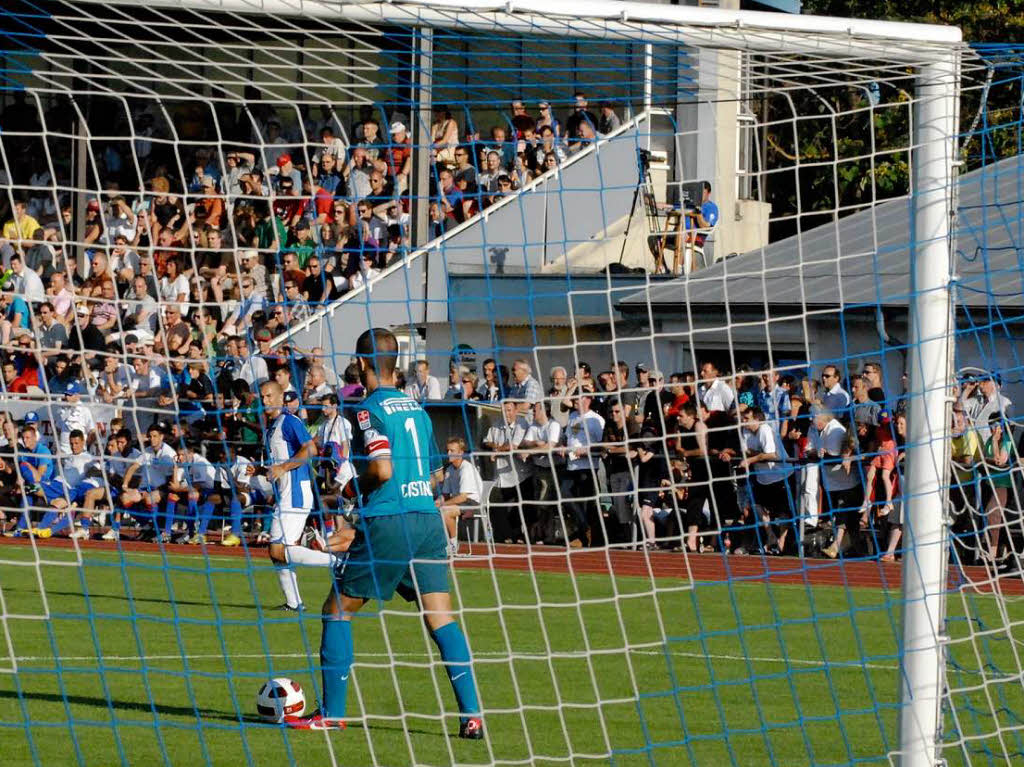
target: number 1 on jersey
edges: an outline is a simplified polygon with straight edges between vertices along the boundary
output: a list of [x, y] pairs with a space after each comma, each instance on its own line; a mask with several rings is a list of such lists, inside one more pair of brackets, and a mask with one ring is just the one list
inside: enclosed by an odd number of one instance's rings
[[420, 447], [418, 442], [418, 438], [415, 421], [414, 417], [409, 417], [404, 421], [405, 429], [409, 434], [413, 442], [416, 457], [418, 473], [422, 476], [424, 473], [421, 461]]

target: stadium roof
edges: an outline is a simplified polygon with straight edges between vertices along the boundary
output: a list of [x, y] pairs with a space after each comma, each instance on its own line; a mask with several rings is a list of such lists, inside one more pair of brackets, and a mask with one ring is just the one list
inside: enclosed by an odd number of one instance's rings
[[[649, 302], [658, 313], [682, 310], [686, 304], [756, 309], [766, 307], [830, 308], [907, 307], [910, 292], [909, 257], [911, 218], [910, 198], [901, 198], [874, 207], [715, 264], [690, 276], [659, 284], [626, 296], [617, 305], [624, 314], [645, 310]], [[964, 174], [959, 181], [956, 256], [957, 283], [955, 287], [958, 307], [1024, 307], [1024, 156], [1015, 156]]]

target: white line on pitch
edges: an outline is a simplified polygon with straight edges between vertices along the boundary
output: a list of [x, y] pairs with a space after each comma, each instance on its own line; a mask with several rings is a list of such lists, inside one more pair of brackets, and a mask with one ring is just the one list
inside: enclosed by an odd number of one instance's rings
[[[826, 661], [809, 659], [749, 656], [722, 654], [709, 654], [672, 650], [669, 654], [677, 658], [704, 659], [784, 664], [838, 668], [861, 668], [890, 671], [899, 669], [896, 664], [863, 663], [859, 661]], [[134, 656], [103, 656], [103, 662], [140, 662], [182, 660], [225, 660], [224, 654], [191, 654], [185, 655], [162, 655]], [[229, 660], [308, 658], [306, 653], [250, 653], [246, 654], [230, 654]], [[357, 658], [427, 657], [425, 653], [375, 653], [356, 653]], [[510, 659], [545, 659], [549, 654], [538, 652], [516, 652]], [[53, 656], [20, 656], [13, 658], [17, 662], [53, 661]], [[588, 652], [553, 652], [554, 659], [570, 657], [588, 657]], [[63, 663], [97, 660], [96, 656], [67, 656], [62, 658]], [[631, 653], [639, 655], [664, 656], [664, 651], [631, 649]], [[476, 657], [508, 657], [508, 653], [498, 652], [474, 652]]]

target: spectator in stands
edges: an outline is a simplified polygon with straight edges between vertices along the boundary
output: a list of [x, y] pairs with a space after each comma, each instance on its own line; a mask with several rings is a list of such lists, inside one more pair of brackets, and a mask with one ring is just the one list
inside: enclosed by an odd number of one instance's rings
[[609, 542], [619, 542], [628, 540], [634, 516], [633, 503], [633, 493], [632, 460], [636, 458], [636, 450], [629, 447], [628, 440], [628, 423], [625, 405], [616, 399], [610, 402], [601, 440], [602, 444], [601, 453], [604, 464], [607, 490], [610, 495], [612, 514], [608, 519], [609, 525]]
[[14, 282], [16, 291], [21, 294], [30, 305], [45, 300], [45, 290], [39, 274], [26, 266], [21, 254], [15, 253], [10, 257], [10, 267], [13, 273], [12, 278]]
[[[701, 550], [698, 540], [698, 531], [703, 525], [703, 507], [710, 499], [710, 482], [708, 438], [707, 425], [700, 419], [697, 404], [688, 401], [680, 406], [678, 412], [679, 434], [679, 444], [676, 454], [685, 460], [688, 470], [688, 482], [684, 508], [685, 536], [685, 545], [687, 552], [696, 553]], [[721, 527], [721, 522], [715, 522], [713, 517], [712, 527]], [[716, 511], [712, 507], [712, 516]]]
[[343, 385], [340, 389], [339, 396], [342, 400], [355, 399], [362, 398], [364, 390], [359, 377], [359, 367], [357, 363], [353, 362], [346, 367], [343, 376]]
[[827, 556], [835, 559], [843, 550], [843, 539], [848, 534], [852, 543], [860, 539], [860, 510], [864, 496], [863, 484], [852, 436], [838, 419], [827, 408], [818, 407], [813, 418], [813, 426], [808, 435], [809, 446], [804, 458], [818, 462], [818, 481], [824, 493], [822, 500], [823, 511], [835, 527], [833, 543], [822, 552]]
[[0, 345], [6, 346], [10, 343], [13, 332], [19, 329], [30, 330], [31, 314], [28, 305], [23, 298], [15, 294], [15, 287], [12, 281], [8, 280], [0, 289]]
[[869, 362], [864, 364], [863, 375], [869, 389], [874, 388], [884, 389], [883, 378], [883, 372], [880, 364], [876, 362]]
[[458, 436], [451, 436], [446, 443], [448, 462], [440, 488], [440, 496], [436, 502], [443, 517], [449, 540], [449, 553], [454, 556], [458, 554], [458, 520], [469, 520], [480, 513], [483, 491], [483, 483], [470, 454], [465, 439]]
[[983, 443], [990, 438], [989, 424], [993, 414], [1002, 414], [1004, 418], [1011, 419], [1013, 412], [1013, 402], [1001, 392], [1001, 379], [998, 374], [992, 373], [965, 381], [961, 398], [968, 420], [974, 427]]
[[984, 461], [981, 443], [974, 428], [968, 422], [963, 402], [958, 401], [953, 404], [950, 457], [952, 468], [949, 498], [953, 519], [952, 531], [955, 550], [962, 565], [974, 564], [979, 552], [974, 510], [979, 508], [977, 493], [977, 471]]
[[390, 127], [390, 144], [386, 153], [388, 172], [393, 184], [395, 195], [405, 194], [409, 187], [409, 180], [412, 168], [412, 144], [405, 125], [399, 121], [394, 121]]
[[539, 115], [535, 122], [535, 129], [538, 134], [542, 134], [543, 128], [549, 128], [557, 139], [561, 136], [561, 124], [553, 115], [550, 103], [546, 101], [541, 101], [538, 104]]
[[14, 199], [11, 218], [4, 223], [2, 231], [3, 244], [9, 244], [21, 252], [30, 245], [34, 234], [40, 227], [38, 221], [27, 213], [27, 202], [23, 199]]
[[532, 406], [533, 420], [520, 447], [531, 452], [529, 459], [535, 469], [536, 485], [536, 496], [539, 512], [537, 516], [535, 534], [530, 538], [552, 544], [564, 539], [559, 515], [553, 511], [551, 505], [557, 498], [558, 481], [555, 470], [564, 463], [558, 448], [561, 442], [562, 428], [559, 422], [551, 418], [549, 402], [537, 401]]
[[598, 135], [603, 137], [612, 133], [621, 127], [621, 120], [615, 112], [613, 104], [609, 101], [602, 101], [600, 104], [600, 116], [596, 124]]
[[477, 389], [477, 393], [482, 401], [489, 402], [496, 402], [504, 398], [505, 394], [505, 389], [504, 384], [499, 380], [497, 364], [494, 359], [489, 358], [484, 360], [481, 364], [482, 375], [478, 382]]
[[866, 375], [854, 375], [851, 380], [851, 390], [852, 400], [850, 408], [852, 415], [852, 422], [854, 426], [862, 423], [871, 428], [877, 427], [880, 405], [873, 400], [870, 395], [872, 388]]
[[605, 536], [598, 506], [598, 488], [596, 484], [596, 476], [605, 421], [600, 415], [591, 409], [592, 395], [586, 388], [572, 395], [574, 410], [570, 415], [564, 438], [566, 463], [565, 470], [560, 479], [560, 493], [576, 527], [568, 537], [571, 547], [603, 545]]
[[580, 135], [580, 126], [587, 122], [591, 128], [592, 134], [599, 122], [599, 118], [592, 112], [587, 109], [588, 105], [588, 101], [582, 92], [577, 91], [574, 95], [574, 110], [567, 118], [565, 123], [566, 135], [571, 143]]
[[39, 305], [37, 312], [38, 320], [37, 333], [40, 349], [43, 357], [51, 357], [60, 353], [68, 344], [68, 336], [66, 326], [59, 321], [53, 303], [45, 301]]
[[540, 384], [532, 375], [532, 368], [524, 358], [514, 360], [512, 368], [512, 381], [506, 396], [521, 401], [521, 410], [527, 414], [532, 408], [533, 404], [543, 399], [543, 394]]
[[450, 110], [445, 105], [435, 105], [434, 110], [434, 121], [431, 127], [432, 160], [439, 166], [455, 166], [454, 150], [458, 144], [459, 128]]
[[50, 275], [50, 287], [47, 292], [53, 304], [57, 319], [63, 324], [69, 325], [73, 319], [74, 299], [74, 293], [67, 286], [64, 272], [56, 271]]
[[719, 377], [720, 373], [716, 364], [711, 361], [705, 361], [700, 365], [701, 382], [698, 388], [699, 397], [704, 408], [710, 413], [722, 413], [731, 411], [735, 403], [735, 396], [728, 384]]
[[[1012, 467], [1016, 463], [1015, 450], [1005, 415], [997, 410], [993, 410], [988, 418], [987, 430], [988, 436], [983, 439], [982, 454], [984, 459], [983, 470], [982, 493], [985, 504], [985, 519], [988, 542], [987, 556], [988, 562], [995, 563], [998, 559], [1001, 531], [1004, 525], [1004, 511], [1007, 507], [1008, 494], [1013, 487]], [[997, 393], [993, 386], [990, 391]]]
[[761, 520], [769, 540], [765, 546], [768, 554], [779, 555], [785, 551], [790, 528], [794, 528], [793, 544], [798, 540], [798, 534], [795, 530], [795, 516], [793, 512], [792, 492], [788, 482], [793, 471], [780, 438], [775, 430], [765, 420], [763, 412], [758, 407], [751, 407], [743, 415], [743, 425], [746, 432], [745, 456], [740, 464], [741, 468], [749, 470], [752, 475], [752, 488], [755, 501], [761, 509]]
[[520, 448], [529, 428], [526, 419], [519, 415], [517, 402], [507, 400], [502, 403], [502, 415], [498, 422], [489, 428], [482, 442], [483, 447], [492, 453], [490, 457], [495, 464], [496, 477], [500, 506], [491, 505], [490, 521], [495, 541], [501, 543], [525, 543], [527, 531], [534, 520], [529, 516], [536, 511], [532, 505], [526, 507], [526, 502], [532, 502], [535, 498], [533, 483], [533, 466], [525, 461]]
[[405, 393], [411, 398], [420, 402], [443, 399], [440, 383], [438, 379], [430, 374], [430, 366], [428, 360], [418, 360], [415, 364], [415, 372], [414, 379], [406, 388]]
[[850, 396], [842, 387], [839, 369], [833, 365], [828, 365], [823, 370], [821, 375], [822, 391], [820, 402], [823, 407], [843, 419], [847, 419], [851, 400]]

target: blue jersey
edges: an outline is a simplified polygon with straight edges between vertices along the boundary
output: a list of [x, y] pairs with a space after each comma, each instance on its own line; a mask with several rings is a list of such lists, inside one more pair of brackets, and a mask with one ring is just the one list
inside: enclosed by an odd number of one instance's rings
[[441, 467], [440, 457], [435, 450], [432, 422], [420, 404], [396, 389], [389, 387], [380, 387], [355, 408], [356, 413], [352, 453], [356, 469], [360, 474], [369, 460], [390, 459], [393, 467], [391, 479], [363, 497], [362, 516], [379, 516], [413, 512], [436, 511], [430, 479], [432, 473]]
[[[266, 440], [267, 456], [274, 463], [283, 463], [292, 459], [311, 438], [300, 419], [286, 410], [282, 410], [269, 429]], [[284, 473], [277, 481], [276, 491], [278, 502], [281, 506], [294, 509], [311, 509], [313, 504], [312, 480], [308, 461], [300, 466]]]
[[[36, 469], [43, 465], [44, 471], [39, 482], [44, 482], [52, 480], [55, 474], [54, 461], [51, 451], [42, 443], [38, 443], [32, 453], [19, 452], [18, 457], [19, 464], [27, 464]], [[26, 466], [20, 466], [20, 472], [25, 482], [35, 483], [35, 479]], [[25, 450], [22, 446], [19, 450]]]

